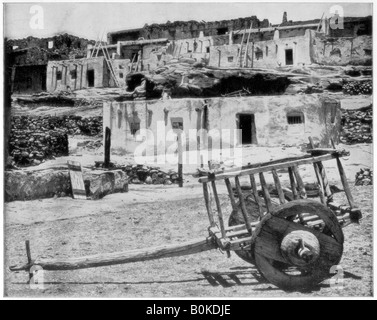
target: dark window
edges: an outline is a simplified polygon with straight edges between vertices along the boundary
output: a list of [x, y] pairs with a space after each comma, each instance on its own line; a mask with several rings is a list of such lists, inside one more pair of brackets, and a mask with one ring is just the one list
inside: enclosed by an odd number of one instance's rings
[[95, 79], [95, 77], [94, 70], [87, 70], [87, 75], [88, 87], [94, 87]]
[[61, 71], [57, 71], [56, 75], [56, 79], [58, 80], [62, 80], [62, 72]]
[[228, 57], [228, 62], [233, 62], [234, 58], [235, 57], [232, 56]]
[[172, 129], [178, 129], [183, 130], [183, 118], [171, 118]]
[[210, 53], [210, 47], [206, 47], [206, 53]]
[[134, 135], [140, 130], [140, 123], [138, 122], [131, 122], [130, 125], [131, 134]]
[[370, 49], [364, 49], [365, 55], [371, 56], [372, 54], [372, 50]]
[[123, 73], [119, 73], [119, 77], [122, 78], [123, 78]]
[[218, 28], [217, 30], [217, 34], [220, 35], [224, 35], [228, 32], [228, 28], [226, 27], [222, 28]]
[[268, 55], [268, 47], [266, 45], [266, 58]]
[[303, 114], [299, 113], [291, 113], [293, 114], [288, 114], [287, 117], [288, 124], [290, 124], [291, 125], [304, 123], [304, 118]]
[[293, 65], [293, 50], [291, 49], [286, 49], [285, 51], [286, 65]]
[[263, 59], [263, 51], [261, 49], [257, 48], [255, 54], [255, 56], [256, 60]]
[[77, 77], [77, 71], [75, 70], [71, 70], [70, 73], [71, 79], [76, 79]]

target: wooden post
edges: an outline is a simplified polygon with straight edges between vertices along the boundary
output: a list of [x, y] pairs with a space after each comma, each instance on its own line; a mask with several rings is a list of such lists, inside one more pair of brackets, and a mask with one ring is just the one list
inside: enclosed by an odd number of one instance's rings
[[253, 64], [254, 54], [254, 42], [252, 43], [252, 47], [251, 62], [251, 68], [253, 68]]
[[210, 224], [211, 227], [215, 227], [216, 225], [214, 218], [214, 216], [212, 210], [211, 202], [209, 194], [208, 187], [207, 183], [203, 183], [203, 193], [205, 201], [207, 212]]
[[110, 162], [110, 158], [111, 140], [111, 129], [108, 127], [106, 127], [105, 132], [105, 142], [104, 165], [105, 168], [109, 168]]
[[[350, 189], [345, 172], [341, 162], [338, 156], [336, 158], [338, 169], [343, 187], [347, 197], [351, 209], [356, 208], [353, 197], [351, 193]], [[335, 144], [333, 140], [334, 139], [331, 139], [331, 143], [334, 149], [335, 149]]]
[[[31, 255], [30, 244], [29, 240], [26, 240], [25, 243], [26, 252], [27, 256], [28, 264], [29, 268], [31, 267], [32, 261]], [[29, 283], [33, 275], [30, 271], [30, 268], [29, 271]]]
[[242, 66], [241, 64], [241, 67], [247, 67], [247, 63], [248, 51], [249, 43], [252, 27], [252, 22], [251, 20], [250, 28], [247, 40], [245, 52], [244, 62]]
[[183, 167], [183, 162], [182, 139], [181, 132], [179, 132], [178, 135], [178, 173], [179, 183], [179, 187], [183, 187], [183, 179], [182, 175]]

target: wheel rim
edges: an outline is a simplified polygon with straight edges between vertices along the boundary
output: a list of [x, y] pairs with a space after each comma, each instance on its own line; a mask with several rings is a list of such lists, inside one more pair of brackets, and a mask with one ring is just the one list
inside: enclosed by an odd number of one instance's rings
[[[334, 214], [330, 209], [318, 202], [313, 200], [296, 200], [280, 206], [271, 213], [266, 215], [261, 221], [252, 236], [252, 251], [254, 252], [255, 264], [261, 274], [270, 282], [283, 289], [290, 290], [297, 290], [310, 288], [328, 278], [330, 274], [330, 268], [340, 262], [343, 251], [343, 246], [344, 238], [342, 230]], [[323, 220], [325, 227], [321, 232], [304, 225], [290, 221], [295, 216], [303, 213], [308, 213], [312, 215], [316, 215]], [[288, 242], [292, 247], [298, 239], [306, 239], [306, 244], [303, 250], [293, 251], [291, 247], [286, 245]]]

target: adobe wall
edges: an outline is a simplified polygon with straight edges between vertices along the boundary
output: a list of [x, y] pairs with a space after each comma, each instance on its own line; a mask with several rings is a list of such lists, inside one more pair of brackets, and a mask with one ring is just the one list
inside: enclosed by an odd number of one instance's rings
[[[111, 128], [111, 146], [113, 150], [121, 153], [132, 152], [142, 141], [138, 135], [131, 132], [132, 123], [139, 122], [140, 128], [149, 129], [156, 137], [158, 128], [166, 133], [172, 129], [172, 121], [182, 121], [183, 129], [188, 140], [189, 134], [189, 129], [231, 129], [237, 129], [237, 114], [253, 114], [255, 119], [256, 143], [261, 146], [299, 145], [307, 142], [310, 135], [315, 141], [319, 141], [322, 146], [328, 146], [330, 137], [338, 141], [340, 129], [340, 120], [341, 116], [339, 104], [336, 100], [325, 100], [320, 96], [316, 95], [282, 96], [259, 96], [236, 98], [190, 99], [155, 100], [151, 101], [141, 101], [104, 103], [103, 115], [104, 121], [102, 126]], [[302, 124], [288, 124], [287, 114], [302, 113], [304, 120]], [[240, 138], [236, 138], [236, 144], [241, 143]]]
[[[97, 58], [57, 61], [49, 61], [47, 68], [47, 91], [51, 92], [68, 89], [68, 87], [72, 90], [77, 90], [89, 87], [87, 72], [89, 70], [94, 70], [94, 87], [98, 88], [103, 87], [109, 87], [109, 78], [108, 69], [105, 61], [103, 57], [97, 57]], [[61, 71], [61, 80], [57, 80], [57, 72]], [[76, 80], [72, 75], [71, 71], [76, 71]]]
[[[301, 36], [289, 38], [278, 38], [273, 40], [254, 42], [254, 51], [252, 43], [249, 43], [247, 50], [247, 64], [250, 68], [252, 64], [251, 60], [253, 56], [253, 67], [268, 68], [273, 68], [286, 65], [285, 50], [289, 49], [293, 49], [293, 65], [306, 64], [311, 64], [310, 47], [310, 30], [307, 30], [304, 36]], [[238, 43], [233, 45], [212, 47], [209, 61], [211, 66], [230, 67], [236, 66], [236, 62], [239, 51], [241, 47]], [[245, 44], [242, 49], [242, 61], [244, 61], [246, 46]], [[238, 67], [240, 64], [239, 59], [238, 61]], [[257, 52], [261, 52], [258, 55]]]
[[358, 64], [362, 65], [367, 64], [371, 65], [372, 57], [372, 36], [362, 36], [352, 37], [332, 38], [326, 37], [320, 34], [313, 32], [311, 43], [312, 43], [312, 56], [313, 62], [320, 64], [337, 65]]

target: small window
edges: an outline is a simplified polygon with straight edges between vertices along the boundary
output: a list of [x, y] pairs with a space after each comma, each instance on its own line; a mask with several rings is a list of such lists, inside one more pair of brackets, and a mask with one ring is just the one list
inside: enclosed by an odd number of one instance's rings
[[123, 66], [121, 65], [118, 66], [119, 69], [123, 69]]
[[123, 78], [123, 73], [119, 73], [119, 78]]
[[210, 47], [206, 47], [206, 53], [210, 53]]
[[133, 122], [131, 123], [130, 124], [130, 130], [132, 135], [136, 135], [136, 134], [140, 129], [140, 123], [138, 122]]
[[255, 54], [255, 56], [256, 60], [263, 59], [263, 51], [259, 48], [257, 48]]
[[56, 75], [56, 79], [59, 81], [60, 80], [62, 80], [62, 72], [61, 71], [57, 71]]
[[275, 49], [277, 55], [278, 52], [278, 45], [275, 45]]
[[268, 47], [266, 45], [266, 58], [268, 55]]
[[365, 55], [372, 56], [372, 50], [370, 49], [364, 49]]
[[234, 58], [235, 57], [232, 56], [228, 57], [228, 62], [233, 62]]
[[304, 118], [303, 114], [299, 113], [292, 113], [287, 115], [287, 120], [289, 125], [301, 124], [304, 123]]
[[224, 35], [228, 32], [228, 28], [226, 27], [224, 28], [218, 28], [217, 30], [217, 34], [220, 35]]
[[77, 71], [76, 70], [72, 70], [71, 69], [70, 74], [71, 79], [76, 79], [77, 77]]
[[172, 129], [183, 130], [183, 118], [171, 118]]

